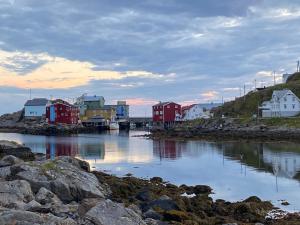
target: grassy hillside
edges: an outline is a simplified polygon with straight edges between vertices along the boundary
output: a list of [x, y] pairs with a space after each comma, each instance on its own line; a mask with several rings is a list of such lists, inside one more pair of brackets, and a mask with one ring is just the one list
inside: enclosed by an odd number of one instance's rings
[[248, 93], [245, 97], [237, 98], [235, 101], [227, 102], [222, 106], [215, 109], [214, 112], [216, 116], [221, 116], [223, 113], [225, 116], [232, 117], [244, 116], [247, 117], [251, 116], [257, 113], [258, 106], [264, 101], [270, 100], [271, 97], [274, 90], [289, 89], [293, 91], [300, 98], [300, 73], [294, 73], [288, 80], [286, 84], [280, 84], [272, 86], [260, 91]]

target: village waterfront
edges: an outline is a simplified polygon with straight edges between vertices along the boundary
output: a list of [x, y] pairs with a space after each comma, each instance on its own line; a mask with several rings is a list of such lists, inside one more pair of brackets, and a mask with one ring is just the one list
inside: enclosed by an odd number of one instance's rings
[[240, 201], [254, 195], [264, 200], [270, 200], [273, 205], [289, 212], [300, 211], [300, 196], [298, 195], [300, 187], [300, 144], [292, 142], [228, 141], [184, 141], [163, 139], [155, 140], [139, 137], [148, 133], [141, 131], [111, 131], [100, 134], [81, 134], [69, 136], [43, 136], [12, 133], [0, 133], [0, 140], [8, 140], [23, 144], [34, 152], [46, 154], [48, 159], [53, 159], [59, 156], [72, 156], [88, 162], [93, 170], [120, 176], [132, 176], [143, 178], [160, 177], [164, 180], [177, 185], [191, 185], [204, 184], [210, 186], [213, 190], [212, 199], [223, 199], [227, 201]]

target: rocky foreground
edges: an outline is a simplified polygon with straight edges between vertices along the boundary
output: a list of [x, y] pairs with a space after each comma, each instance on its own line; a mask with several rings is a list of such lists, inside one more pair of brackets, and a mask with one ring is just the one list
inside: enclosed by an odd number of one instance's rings
[[150, 180], [139, 179], [130, 176], [119, 178], [100, 172], [91, 172], [88, 163], [69, 157], [60, 157], [55, 160], [46, 160], [43, 154], [34, 154], [27, 148], [11, 142], [1, 141], [0, 149], [0, 224], [25, 224], [44, 224], [71, 225], [76, 224], [99, 225], [131, 225], [200, 224], [206, 225], [219, 224], [235, 225], [248, 224], [254, 224], [259, 225], [264, 224], [289, 225], [300, 224], [300, 216], [293, 214], [280, 214], [275, 220], [269, 213], [273, 208], [270, 202], [262, 201], [256, 197], [251, 197], [241, 202], [231, 203], [224, 200], [213, 201], [209, 196], [212, 192], [211, 188], [205, 185], [189, 186], [183, 185], [179, 187], [165, 182], [160, 177], [155, 177]]

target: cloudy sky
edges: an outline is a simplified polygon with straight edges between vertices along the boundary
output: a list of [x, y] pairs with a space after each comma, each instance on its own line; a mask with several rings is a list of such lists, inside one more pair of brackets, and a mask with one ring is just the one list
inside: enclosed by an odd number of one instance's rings
[[273, 82], [272, 71], [276, 71], [278, 83], [283, 72], [295, 72], [296, 62], [300, 57], [300, 1], [296, 0], [184, 0], [65, 0], [0, 0], [0, 114], [19, 110], [29, 97], [29, 89], [32, 89], [32, 97], [62, 98], [70, 101], [83, 93], [101, 95], [105, 97], [107, 103], [113, 103], [117, 100], [127, 100], [131, 107], [131, 115], [150, 115], [151, 105], [160, 100], [170, 100], [185, 104], [200, 102], [220, 102], [223, 96], [225, 101], [240, 95], [240, 88], [246, 84], [247, 91], [253, 88], [255, 79], [257, 86], [269, 85]]

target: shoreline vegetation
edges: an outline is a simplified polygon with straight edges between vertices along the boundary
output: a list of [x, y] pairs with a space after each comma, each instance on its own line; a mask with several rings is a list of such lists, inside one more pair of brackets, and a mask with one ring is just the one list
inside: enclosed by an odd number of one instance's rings
[[44, 154], [34, 154], [30, 149], [16, 143], [7, 141], [0, 141], [0, 193], [0, 224], [50, 224], [73, 225], [77, 224], [100, 225], [159, 225], [172, 224], [195, 225], [199, 224], [206, 225], [220, 224], [243, 225], [294, 225], [299, 224], [300, 217], [299, 213], [287, 213], [275, 208], [270, 202], [261, 200], [253, 195], [243, 201], [233, 203], [220, 199], [215, 201], [209, 196], [214, 192], [211, 187], [204, 185], [189, 186], [185, 185], [177, 186], [164, 181], [159, 177], [154, 177], [149, 180], [136, 178], [128, 174], [124, 177], [118, 177], [99, 171], [90, 171], [89, 163], [67, 156], [59, 157], [54, 160], [46, 159]]

